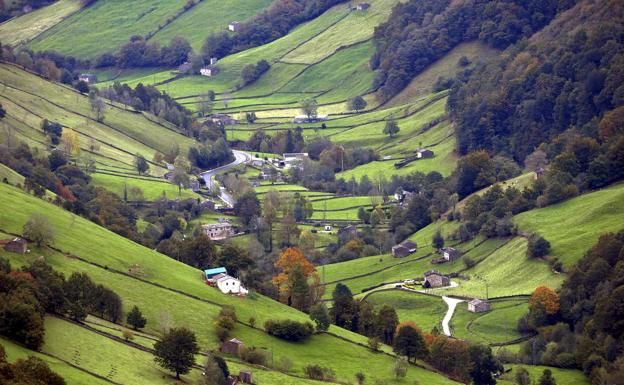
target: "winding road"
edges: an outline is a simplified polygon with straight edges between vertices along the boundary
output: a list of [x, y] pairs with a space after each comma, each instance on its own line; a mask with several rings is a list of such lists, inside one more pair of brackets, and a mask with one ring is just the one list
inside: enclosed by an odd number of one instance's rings
[[448, 309], [446, 314], [442, 321], [442, 326], [444, 335], [451, 337], [451, 332], [449, 324], [458, 303], [463, 302], [463, 300], [445, 296], [441, 297], [448, 306]]
[[[214, 177], [219, 174], [235, 167], [252, 159], [252, 157], [249, 153], [242, 151], [236, 150], [232, 150], [235, 160], [227, 165], [222, 166], [200, 173], [200, 176], [205, 180], [207, 188], [211, 188], [215, 184]], [[227, 191], [224, 187], [220, 187], [220, 197], [227, 206], [233, 207], [235, 203], [234, 197], [230, 194]]]

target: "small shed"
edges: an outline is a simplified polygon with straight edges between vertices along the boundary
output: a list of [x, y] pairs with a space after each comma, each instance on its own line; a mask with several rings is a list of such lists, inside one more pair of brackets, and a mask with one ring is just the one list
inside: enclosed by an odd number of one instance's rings
[[330, 231], [332, 230], [332, 226], [330, 225], [325, 225], [324, 228], [325, 231]]
[[428, 158], [432, 158], [434, 156], [434, 152], [432, 150], [426, 149], [419, 149], [416, 154], [418, 159]]
[[248, 370], [240, 370], [239, 375], [239, 379], [242, 383], [249, 384], [253, 384], [253, 379], [252, 372]]
[[220, 350], [223, 353], [237, 355], [239, 351], [240, 348], [244, 346], [243, 342], [235, 338], [233, 338], [229, 340], [222, 343]]
[[85, 74], [80, 74], [78, 78], [79, 81], [83, 81], [89, 84], [93, 84], [97, 82], [97, 76], [93, 74], [83, 73]]
[[361, 2], [357, 4], [356, 8], [359, 12], [360, 11], [366, 10], [370, 8], [370, 3], [362, 2]]
[[417, 249], [417, 243], [413, 241], [409, 240], [407, 240], [401, 243], [401, 244], [409, 249], [410, 253], [412, 253], [416, 251]]
[[210, 118], [212, 122], [216, 124], [229, 125], [234, 125], [238, 123], [238, 121], [231, 116], [227, 114], [212, 114]]
[[394, 258], [401, 258], [405, 257], [410, 254], [411, 254], [409, 248], [401, 244], [400, 244], [393, 246], [391, 251]]
[[424, 275], [424, 285], [433, 288], [449, 286], [450, 282], [450, 278], [446, 276], [435, 270], [429, 270]]
[[474, 299], [468, 303], [468, 311], [475, 313], [486, 312], [491, 310], [491, 306], [489, 302], [485, 300], [478, 299]]
[[214, 76], [219, 73], [219, 71], [217, 67], [214, 67], [210, 66], [208, 67], [204, 67], [200, 69], [200, 74], [203, 76], [211, 77]]
[[24, 254], [27, 252], [28, 248], [28, 242], [24, 239], [19, 237], [15, 237], [15, 238], [2, 242], [4, 243], [4, 249], [9, 252]]
[[461, 255], [460, 251], [452, 247], [446, 247], [441, 249], [441, 252], [443, 257], [445, 261], [451, 262], [458, 259]]
[[241, 27], [241, 23], [237, 21], [232, 21], [234, 22], [229, 23], [228, 28], [229, 31], [235, 32], [239, 31]]
[[211, 57], [209, 62], [211, 66], [213, 66], [217, 64], [218, 60], [219, 59], [215, 57]]

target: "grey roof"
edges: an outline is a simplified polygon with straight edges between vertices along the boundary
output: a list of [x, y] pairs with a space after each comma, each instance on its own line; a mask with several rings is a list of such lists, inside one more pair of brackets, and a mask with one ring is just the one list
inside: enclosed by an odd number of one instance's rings
[[486, 303], [488, 302], [477, 298], [474, 299], [469, 302], [470, 305], [475, 305], [475, 306], [480, 304], [482, 303]]
[[402, 245], [409, 248], [409, 249], [413, 249], [417, 247], [417, 243], [413, 241], [409, 240], [407, 240], [401, 243], [401, 245]]
[[442, 276], [444, 275], [438, 271], [434, 270], [430, 270], [424, 273], [424, 275], [425, 277], [433, 275], [437, 275]]
[[237, 280], [237, 279], [231, 276], [228, 275], [224, 275], [218, 278], [215, 277], [214, 280], [215, 278], [217, 282], [222, 282], [230, 279]]

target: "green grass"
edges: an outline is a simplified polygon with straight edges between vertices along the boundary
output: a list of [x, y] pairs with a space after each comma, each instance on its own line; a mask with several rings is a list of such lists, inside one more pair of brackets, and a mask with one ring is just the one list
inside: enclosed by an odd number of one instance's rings
[[366, 298], [366, 302], [371, 303], [378, 310], [384, 305], [392, 306], [397, 312], [400, 322], [413, 321], [426, 332], [430, 331], [435, 327], [441, 330], [441, 322], [447, 310], [447, 306], [440, 297], [429, 296], [422, 294], [397, 290], [375, 292]]
[[557, 385], [589, 385], [590, 383], [589, 379], [583, 375], [583, 373], [579, 370], [555, 368], [555, 367], [538, 366], [524, 365], [510, 364], [505, 366], [506, 369], [512, 369], [510, 372], [505, 374], [496, 382], [502, 385], [515, 385], [515, 370], [521, 367], [525, 368], [530, 374], [533, 381], [537, 382], [546, 368], [551, 370], [556, 381]]
[[468, 311], [466, 302], [459, 303], [451, 320], [452, 333], [454, 337], [467, 340], [478, 343], [499, 343], [512, 341], [522, 337], [517, 328], [517, 323], [520, 318], [528, 312], [528, 302], [524, 299], [511, 299], [513, 300], [495, 301], [491, 301], [492, 311], [481, 313], [473, 313]]
[[[137, 303], [148, 317], [148, 329], [154, 331], [158, 329], [158, 314], [164, 310], [171, 315], [176, 325], [187, 325], [196, 331], [203, 347], [212, 348], [216, 347], [216, 340], [212, 329], [218, 306], [155, 286], [151, 282], [166, 286], [222, 305], [227, 304], [235, 306], [239, 319], [246, 320], [253, 316], [259, 325], [274, 317], [307, 320], [306, 315], [262, 296], [255, 296], [242, 299], [226, 296], [202, 283], [200, 271], [163, 256], [154, 251], [120, 237], [94, 224], [8, 186], [0, 186], [0, 193], [3, 197], [0, 207], [0, 222], [4, 231], [20, 233], [23, 224], [32, 212], [41, 212], [49, 217], [56, 231], [55, 247], [107, 267], [100, 268], [58, 253], [42, 253], [35, 250], [26, 257], [32, 259], [44, 254], [51, 264], [67, 274], [73, 271], [88, 271], [95, 281], [113, 288], [123, 297], [126, 310]], [[294, 344], [272, 338], [260, 331], [238, 325], [233, 335], [249, 344], [269, 348], [276, 357], [287, 355], [295, 362], [295, 373], [301, 374], [305, 364], [312, 362], [333, 367], [341, 381], [350, 381], [357, 371], [369, 370], [377, 378], [383, 378], [393, 383], [391, 370], [393, 357], [371, 353], [368, 349], [329, 335], [317, 335], [304, 344]], [[422, 378], [434, 384], [445, 384], [450, 382], [436, 374], [412, 367], [408, 378]], [[366, 338], [332, 326], [332, 331], [346, 338], [365, 344]], [[127, 272], [145, 281], [139, 281], [115, 271]], [[24, 256], [13, 254], [11, 258], [13, 263], [18, 259], [23, 261]], [[99, 358], [103, 362], [112, 362]]]
[[180, 16], [172, 23], [154, 35], [151, 40], [166, 45], [173, 37], [180, 36], [185, 38], [189, 41], [196, 52], [200, 52], [202, 44], [208, 35], [227, 30], [228, 24], [233, 21], [245, 21], [258, 13], [271, 4], [271, 0], [232, 0], [225, 2], [217, 0], [205, 0], [200, 2], [189, 11]]
[[624, 229], [624, 184], [620, 183], [607, 188], [586, 194], [555, 205], [533, 210], [517, 215], [514, 219], [522, 231], [538, 233], [550, 242], [552, 247], [551, 253], [562, 261], [566, 267], [570, 267], [596, 242], [600, 235], [609, 232], [615, 232]]
[[55, 372], [65, 379], [68, 385], [82, 385], [86, 384], [101, 385], [109, 385], [110, 383], [100, 379], [82, 370], [76, 368], [58, 359], [42, 353], [31, 351], [4, 338], [0, 338], [0, 345], [2, 345], [6, 351], [9, 362], [13, 362], [19, 359], [25, 359], [29, 356], [33, 356], [42, 360]]
[[[154, 201], [165, 196], [171, 199], [177, 199], [179, 191], [178, 187], [161, 178], [161, 179], [133, 176], [113, 175], [98, 173], [91, 174], [92, 182], [94, 185], [103, 187], [123, 198], [125, 187], [129, 192], [132, 187], [139, 187], [143, 192], [144, 197], [146, 201]], [[198, 198], [203, 199], [200, 195], [189, 189], [183, 189], [180, 196], [182, 199], [193, 198]]]
[[[132, 169], [136, 153], [142, 154], [146, 159], [151, 159], [156, 151], [166, 152], [173, 143], [177, 143], [184, 154], [195, 141], [182, 135], [173, 129], [169, 124], [149, 115], [127, 111], [114, 104], [109, 104], [103, 122], [97, 122], [93, 117], [88, 98], [65, 86], [49, 82], [10, 65], [2, 64], [0, 68], [0, 78], [3, 85], [3, 91], [0, 100], [7, 111], [7, 124], [11, 124], [20, 140], [28, 139], [39, 148], [46, 148], [46, 138], [40, 128], [42, 118], [61, 123], [79, 133], [80, 143], [83, 153], [88, 150], [93, 141], [100, 148], [91, 154], [97, 163], [97, 168], [106, 167]], [[164, 169], [152, 164], [151, 169], [152, 174], [162, 175]]]
[[60, 0], [48, 6], [47, 6], [0, 24], [0, 35], [2, 43], [7, 45], [16, 46], [28, 42], [43, 32], [54, 26], [77, 11], [81, 9], [81, 2], [78, 0]]
[[185, 0], [118, 0], [98, 2], [75, 14], [41, 34], [28, 45], [34, 50], [54, 50], [61, 53], [82, 58], [93, 58], [102, 53], [114, 51], [123, 44], [127, 43], [132, 35], [145, 35], [149, 32], [155, 30], [158, 25], [164, 23], [167, 18], [176, 14], [185, 4]]

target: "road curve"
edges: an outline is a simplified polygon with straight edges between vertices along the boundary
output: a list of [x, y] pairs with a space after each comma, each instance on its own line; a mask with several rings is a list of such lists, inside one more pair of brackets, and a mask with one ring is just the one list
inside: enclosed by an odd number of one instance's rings
[[[252, 157], [249, 153], [242, 151], [236, 150], [232, 150], [235, 160], [227, 165], [222, 166], [209, 170], [200, 173], [200, 177], [202, 177], [206, 183], [206, 187], [210, 188], [213, 186], [214, 180], [213, 180], [216, 175], [226, 171], [235, 167], [252, 159]], [[231, 207], [235, 204], [235, 200], [233, 196], [227, 192], [226, 188], [220, 187], [220, 197], [224, 202], [227, 206]]]
[[442, 298], [447, 305], [448, 305], [448, 309], [446, 314], [442, 321], [442, 326], [444, 335], [451, 337], [451, 333], [449, 324], [451, 319], [453, 315], [457, 304], [464, 301], [463, 300], [444, 296]]

